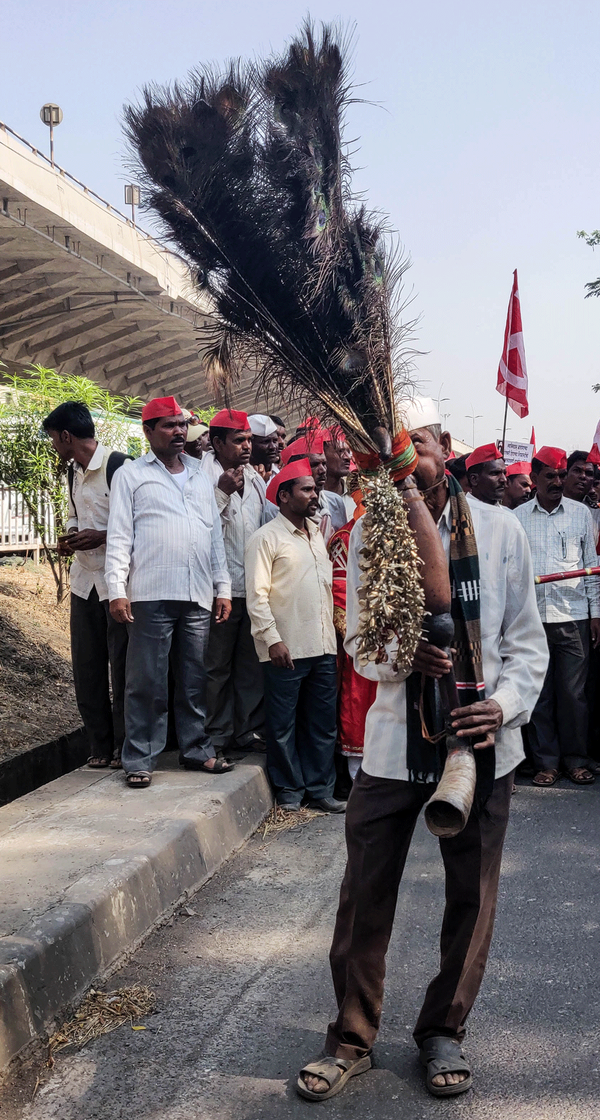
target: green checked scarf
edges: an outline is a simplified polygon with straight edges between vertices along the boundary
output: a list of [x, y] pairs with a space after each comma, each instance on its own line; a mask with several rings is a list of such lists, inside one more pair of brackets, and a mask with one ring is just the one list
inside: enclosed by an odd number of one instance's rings
[[[466, 496], [453, 476], [447, 476], [451, 517], [450, 561], [451, 599], [451, 612], [454, 623], [453, 661], [460, 706], [467, 706], [486, 697], [483, 676], [480, 613], [480, 575], [478, 554], [470, 508]], [[421, 675], [415, 672], [407, 679], [407, 766], [412, 781], [424, 781], [427, 775], [433, 773], [437, 781], [441, 777], [446, 755], [444, 739], [433, 744], [422, 737], [419, 707], [421, 696]], [[495, 751], [491, 748], [475, 752], [477, 772], [476, 802], [483, 804], [491, 792], [495, 771]], [[426, 680], [425, 697], [426, 720], [430, 733], [442, 730], [443, 722], [437, 684], [431, 677]]]

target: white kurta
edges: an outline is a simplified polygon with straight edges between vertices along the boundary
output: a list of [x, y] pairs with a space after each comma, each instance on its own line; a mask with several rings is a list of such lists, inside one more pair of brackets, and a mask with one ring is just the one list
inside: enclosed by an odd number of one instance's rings
[[[508, 774], [523, 758], [520, 727], [528, 722], [542, 687], [548, 663], [548, 649], [537, 606], [530, 549], [523, 529], [510, 511], [503, 507], [483, 503], [468, 495], [478, 547], [481, 582], [481, 619], [483, 670], [487, 697], [496, 701], [503, 710], [503, 726], [496, 734], [496, 778]], [[350, 537], [347, 584], [347, 633], [345, 645], [358, 673], [378, 683], [376, 698], [367, 716], [362, 769], [372, 776], [409, 781], [406, 759], [406, 678], [393, 673], [390, 663], [359, 665], [356, 656], [356, 638], [358, 627], [359, 550], [362, 546], [363, 519], [360, 518]], [[442, 541], [450, 543], [447, 528], [448, 505], [440, 522]]]

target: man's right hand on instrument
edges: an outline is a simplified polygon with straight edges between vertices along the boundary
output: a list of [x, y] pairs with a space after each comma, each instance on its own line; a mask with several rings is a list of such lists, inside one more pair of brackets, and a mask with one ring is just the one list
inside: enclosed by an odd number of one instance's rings
[[269, 657], [275, 667], [294, 669], [294, 664], [287, 647], [284, 642], [278, 642], [269, 647]]
[[134, 620], [131, 610], [130, 601], [126, 598], [119, 598], [111, 601], [109, 609], [112, 617], [119, 623], [132, 623]]
[[452, 661], [445, 651], [422, 638], [417, 645], [412, 667], [413, 671], [422, 673], [429, 677], [439, 679], [450, 671], [452, 667]]

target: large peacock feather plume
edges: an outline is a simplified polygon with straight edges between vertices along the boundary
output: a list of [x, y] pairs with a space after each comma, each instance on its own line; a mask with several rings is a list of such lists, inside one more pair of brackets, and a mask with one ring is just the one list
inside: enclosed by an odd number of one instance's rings
[[257, 384], [271, 394], [275, 387], [289, 399], [301, 398], [346, 429], [355, 451], [390, 453], [390, 438], [398, 428], [394, 400], [407, 372], [397, 311], [404, 262], [389, 249], [383, 221], [352, 200], [350, 171], [343, 141], [344, 118], [352, 95], [341, 36], [325, 25], [318, 35], [308, 21], [283, 55], [261, 63], [230, 63], [221, 74], [204, 66], [171, 87], [146, 87], [140, 105], [125, 108], [126, 132], [142, 167], [147, 202], [160, 216], [169, 235], [193, 264], [196, 283], [210, 294], [214, 309], [213, 322], [201, 339], [201, 353], [211, 374], [227, 394], [242, 369], [256, 369]]

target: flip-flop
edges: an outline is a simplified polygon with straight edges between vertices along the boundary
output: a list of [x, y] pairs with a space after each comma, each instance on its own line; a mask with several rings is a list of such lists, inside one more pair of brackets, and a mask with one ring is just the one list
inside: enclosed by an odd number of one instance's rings
[[[541, 788], [549, 788], [555, 784], [560, 778], [560, 772], [555, 769], [550, 769], [537, 772], [532, 779], [532, 784]], [[550, 780], [542, 781], [537, 780], [543, 775], [547, 775]]]
[[110, 759], [105, 757], [90, 756], [87, 760], [87, 766], [92, 769], [101, 769], [108, 768], [110, 764]]
[[[428, 1090], [432, 1095], [442, 1097], [457, 1095], [466, 1091], [471, 1087], [473, 1080], [471, 1070], [463, 1055], [461, 1045], [457, 1040], [444, 1036], [437, 1036], [426, 1040], [420, 1050], [420, 1061], [427, 1069], [426, 1085]], [[433, 1078], [439, 1074], [466, 1073], [467, 1077], [461, 1082], [443, 1085], [432, 1085]]]
[[112, 758], [109, 765], [112, 770], [122, 769], [122, 764], [121, 757], [120, 755]]
[[[149, 772], [133, 772], [126, 775], [126, 782], [129, 788], [134, 789], [145, 789], [150, 786], [152, 779], [152, 774]], [[140, 779], [138, 780], [131, 780], [133, 779]]]
[[[329, 1056], [325, 1056], [303, 1067], [298, 1077], [296, 1087], [298, 1094], [311, 1101], [320, 1101], [328, 1099], [340, 1092], [349, 1079], [365, 1072], [372, 1067], [372, 1058], [368, 1055], [360, 1059], [350, 1060]], [[321, 1078], [326, 1081], [329, 1088], [321, 1092], [310, 1090], [303, 1080], [302, 1074]]]

